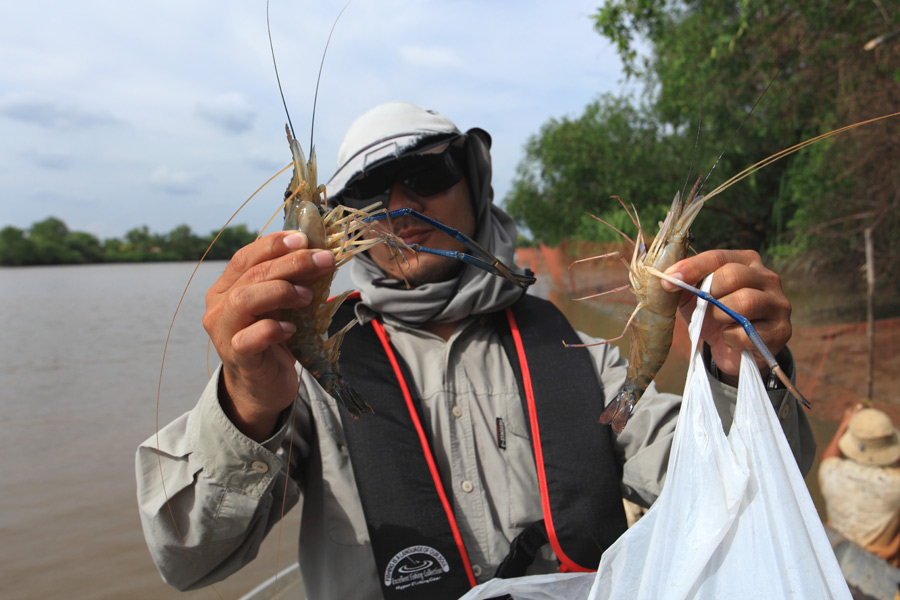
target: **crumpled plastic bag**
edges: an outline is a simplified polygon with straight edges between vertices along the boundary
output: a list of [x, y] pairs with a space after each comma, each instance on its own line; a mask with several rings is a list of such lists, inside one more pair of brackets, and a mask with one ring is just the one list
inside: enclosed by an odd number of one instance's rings
[[[648, 512], [604, 553], [597, 574], [577, 574], [557, 581], [541, 595], [521, 586], [529, 581], [544, 586], [532, 577], [487, 582], [484, 587], [499, 581], [486, 596], [476, 593], [480, 585], [463, 597], [467, 600], [485, 599], [508, 593], [518, 600], [703, 599], [726, 598], [730, 600], [786, 598], [851, 599], [850, 593], [835, 556], [762, 383], [761, 377], [751, 352], [743, 352], [736, 409], [731, 430], [726, 437], [714, 405], [706, 371], [700, 358], [699, 335], [708, 302], [699, 299], [689, 327], [693, 350], [683, 400], [673, 443], [663, 492]], [[587, 595], [582, 588], [587, 578], [594, 579]], [[704, 289], [709, 290], [711, 276], [704, 281]]]

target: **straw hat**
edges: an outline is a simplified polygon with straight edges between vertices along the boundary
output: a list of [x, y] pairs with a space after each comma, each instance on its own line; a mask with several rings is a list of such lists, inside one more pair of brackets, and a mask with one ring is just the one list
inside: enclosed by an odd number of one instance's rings
[[867, 465], [873, 465], [884, 466], [894, 464], [900, 457], [900, 435], [886, 414], [876, 409], [862, 409], [851, 418], [846, 432], [839, 441], [839, 447], [843, 454], [856, 462]]

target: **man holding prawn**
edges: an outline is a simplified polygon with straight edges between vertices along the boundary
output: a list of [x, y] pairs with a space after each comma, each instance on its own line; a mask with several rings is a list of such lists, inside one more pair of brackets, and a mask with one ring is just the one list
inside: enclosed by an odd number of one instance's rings
[[[310, 304], [309, 283], [333, 269], [333, 253], [308, 247], [305, 234], [287, 231], [267, 235], [238, 252], [208, 294], [204, 324], [223, 362], [194, 409], [159, 432], [141, 446], [137, 459], [141, 516], [152, 555], [167, 582], [183, 590], [219, 581], [251, 560], [265, 535], [287, 509], [302, 500], [300, 563], [308, 598], [454, 598], [489, 578], [597, 567], [600, 553], [625, 529], [622, 498], [647, 506], [660, 494], [681, 398], [649, 387], [620, 435], [595, 419], [624, 382], [626, 362], [611, 345], [565, 350], [558, 341], [596, 342], [574, 330], [550, 304], [530, 297], [512, 281], [442, 257], [421, 254], [402, 261], [384, 244], [351, 261], [351, 275], [361, 297], [347, 303], [335, 320], [359, 319], [342, 346], [341, 371], [376, 411], [354, 420], [299, 367], [284, 345], [295, 329], [279, 318], [281, 310]], [[340, 167], [328, 186], [330, 199], [359, 207], [381, 198], [388, 209], [410, 208], [465, 233], [506, 264], [513, 264], [516, 230], [509, 216], [492, 204], [489, 135], [477, 128], [463, 134], [442, 115], [405, 103], [389, 103], [364, 114], [351, 127], [338, 154]], [[753, 251], [714, 250], [676, 262], [667, 272], [691, 283], [715, 272], [711, 294], [751, 320], [788, 374], [794, 369], [786, 344], [791, 335], [790, 306], [777, 277]], [[741, 350], [752, 346], [741, 328], [716, 309], [703, 327], [715, 399], [726, 430], [731, 424]], [[795, 399], [779, 388], [768, 392], [802, 472], [810, 470], [815, 447], [806, 418]], [[466, 250], [458, 240], [406, 217], [392, 228], [406, 243], [448, 250]], [[160, 460], [169, 504], [188, 533], [180, 543], [159, 484]], [[680, 311], [688, 318], [695, 299], [684, 292]], [[183, 561], [185, 546], [194, 560]]]

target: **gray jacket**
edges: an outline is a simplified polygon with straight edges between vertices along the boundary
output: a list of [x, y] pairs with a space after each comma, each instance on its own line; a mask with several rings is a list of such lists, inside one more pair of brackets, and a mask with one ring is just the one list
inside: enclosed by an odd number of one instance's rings
[[[136, 459], [140, 512], [147, 544], [165, 581], [180, 589], [197, 588], [225, 578], [253, 559], [264, 536], [281, 517], [283, 496], [286, 510], [302, 500], [299, 560], [309, 598], [381, 598], [379, 579], [347, 451], [337, 405], [304, 371], [291, 429], [287, 413], [280, 431], [261, 445], [242, 435], [228, 420], [217, 402], [220, 373], [217, 369], [196, 407], [158, 432], [139, 447]], [[478, 582], [487, 581], [506, 554], [511, 540], [528, 524], [542, 518], [535, 463], [515, 379], [497, 335], [478, 316], [466, 320], [447, 342], [428, 332], [385, 319], [385, 325], [395, 347], [409, 367], [426, 426], [431, 430], [436, 461], [452, 495], [455, 512]], [[627, 428], [616, 438], [617, 458], [623, 465], [622, 492], [627, 499], [648, 506], [660, 494], [681, 397], [657, 392], [652, 384], [637, 406]], [[816, 448], [805, 416], [794, 399], [780, 390], [769, 394], [798, 463], [808, 470]], [[608, 402], [625, 380], [626, 362], [614, 347], [603, 345], [589, 349]], [[714, 397], [726, 430], [730, 426], [737, 390], [712, 379]], [[529, 572], [549, 572], [557, 570], [553, 554], [547, 545]], [[499, 415], [507, 424], [506, 450], [500, 451], [495, 440], [495, 420]], [[180, 542], [166, 504], [166, 496], [180, 522], [184, 542]], [[187, 549], [194, 561], [183, 558]], [[160, 481], [160, 460], [165, 491]]]

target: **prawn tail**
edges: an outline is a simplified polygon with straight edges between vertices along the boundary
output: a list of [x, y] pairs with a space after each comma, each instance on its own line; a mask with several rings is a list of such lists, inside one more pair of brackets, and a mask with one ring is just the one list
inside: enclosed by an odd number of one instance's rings
[[324, 390], [342, 405], [354, 419], [358, 419], [361, 414], [366, 413], [370, 414], [374, 412], [371, 406], [363, 399], [356, 392], [348, 383], [344, 381], [340, 374], [335, 372], [326, 374], [317, 378], [317, 380]]
[[630, 418], [638, 399], [634, 384], [627, 381], [614, 399], [609, 403], [599, 417], [600, 424], [609, 424], [617, 434], [622, 431]]

